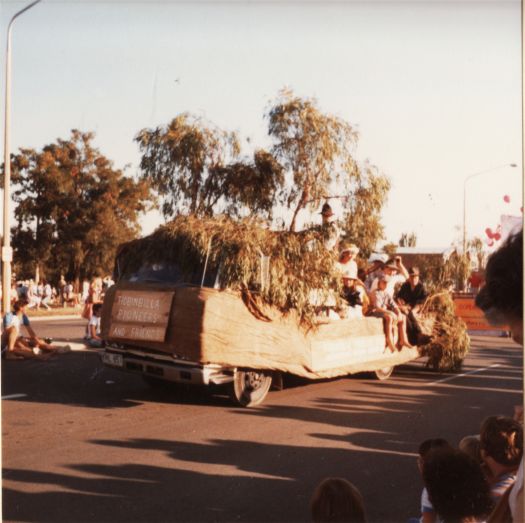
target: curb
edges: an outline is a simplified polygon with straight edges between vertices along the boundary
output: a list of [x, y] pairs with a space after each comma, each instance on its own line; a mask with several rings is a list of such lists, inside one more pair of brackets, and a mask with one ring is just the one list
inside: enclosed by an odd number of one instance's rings
[[33, 317], [29, 315], [28, 317], [31, 323], [36, 322], [43, 321], [47, 321], [68, 320], [75, 319], [79, 320], [83, 319], [81, 315], [80, 314], [72, 315], [66, 315], [44, 316], [35, 316]]

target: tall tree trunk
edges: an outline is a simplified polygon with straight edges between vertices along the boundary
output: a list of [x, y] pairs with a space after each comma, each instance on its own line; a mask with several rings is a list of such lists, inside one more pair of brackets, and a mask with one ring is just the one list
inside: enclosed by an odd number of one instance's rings
[[293, 215], [289, 230], [291, 232], [295, 232], [296, 224], [296, 219], [299, 212], [305, 206], [307, 201], [308, 201], [309, 191], [308, 187], [305, 187], [302, 192], [301, 197], [297, 205]]

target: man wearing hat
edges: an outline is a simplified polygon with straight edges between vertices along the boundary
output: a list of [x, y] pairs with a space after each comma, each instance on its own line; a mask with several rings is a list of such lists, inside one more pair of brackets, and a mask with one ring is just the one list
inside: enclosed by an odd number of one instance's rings
[[331, 207], [328, 203], [323, 203], [322, 209], [320, 213], [322, 217], [322, 228], [325, 233], [325, 248], [330, 251], [334, 250], [337, 246], [339, 242], [340, 233], [341, 233], [339, 228], [333, 220], [334, 214]]
[[[408, 272], [403, 264], [400, 256], [396, 256], [394, 260], [391, 260], [384, 264], [383, 270], [383, 274], [386, 278], [387, 282], [386, 290], [390, 295], [393, 298], [397, 286], [403, 284], [406, 280], [408, 276]], [[377, 290], [378, 279], [376, 278], [372, 283], [370, 290], [371, 291]]]
[[419, 310], [425, 301], [428, 295], [422, 282], [420, 282], [420, 272], [418, 266], [412, 266], [408, 272], [409, 276], [407, 281], [403, 283], [398, 293], [396, 300], [401, 312], [407, 316], [407, 330], [409, 341], [413, 344], [422, 344], [429, 342], [428, 336], [423, 335], [418, 321], [417, 314]]

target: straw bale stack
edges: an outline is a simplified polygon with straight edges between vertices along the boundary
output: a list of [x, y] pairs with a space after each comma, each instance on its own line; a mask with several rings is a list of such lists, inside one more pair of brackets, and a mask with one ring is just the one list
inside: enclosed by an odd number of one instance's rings
[[421, 311], [423, 328], [428, 323], [432, 324], [431, 332], [433, 341], [421, 348], [422, 354], [428, 356], [427, 365], [435, 370], [446, 371], [459, 370], [470, 348], [470, 339], [467, 333], [467, 327], [463, 320], [456, 316], [454, 304], [449, 292], [442, 292], [429, 296]]

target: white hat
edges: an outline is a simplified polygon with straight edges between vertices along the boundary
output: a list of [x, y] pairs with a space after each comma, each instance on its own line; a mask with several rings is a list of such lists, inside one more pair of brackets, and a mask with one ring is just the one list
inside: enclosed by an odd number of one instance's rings
[[342, 271], [343, 274], [342, 277], [348, 279], [356, 279], [358, 278], [357, 269], [357, 265], [353, 263], [351, 263], [345, 265]]
[[378, 253], [374, 253], [369, 257], [368, 262], [371, 263], [375, 261], [381, 261], [379, 262], [385, 263], [388, 259], [388, 255], [386, 254]]
[[359, 253], [359, 249], [355, 244], [351, 243], [343, 243], [340, 248], [340, 254], [342, 254], [346, 252], [348, 252], [352, 254], [357, 254]]

